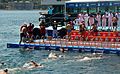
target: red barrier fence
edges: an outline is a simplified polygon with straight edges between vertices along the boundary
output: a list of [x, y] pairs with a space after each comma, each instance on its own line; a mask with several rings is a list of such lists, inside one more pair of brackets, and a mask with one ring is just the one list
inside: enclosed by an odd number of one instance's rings
[[86, 41], [84, 40], [89, 41], [103, 41], [101, 42], [106, 41], [109, 42], [107, 41], [114, 42], [120, 42], [120, 32], [94, 32], [86, 31], [82, 33], [81, 33], [77, 30], [73, 30], [71, 33], [71, 40], [82, 40]]

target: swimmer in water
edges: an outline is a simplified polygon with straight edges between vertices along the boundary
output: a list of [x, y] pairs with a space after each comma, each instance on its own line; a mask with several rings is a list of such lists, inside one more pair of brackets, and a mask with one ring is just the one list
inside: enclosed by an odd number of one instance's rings
[[81, 58], [79, 58], [79, 61], [85, 61], [97, 59], [102, 59], [102, 53], [94, 53], [91, 55], [84, 56]]
[[5, 65], [5, 63], [3, 61], [1, 64], [0, 62], [0, 66]]
[[102, 57], [103, 53], [93, 53], [93, 57]]
[[60, 50], [63, 54], [65, 51], [65, 49], [64, 48], [60, 48]]
[[1, 63], [0, 64], [0, 68], [4, 67], [5, 66], [7, 65], [3, 62]]
[[0, 70], [0, 74], [8, 74], [8, 69], [6, 69], [1, 71]]
[[43, 65], [39, 64], [35, 63], [37, 62], [31, 61], [29, 62], [24, 64], [23, 67], [25, 69], [30, 69], [34, 68], [43, 67]]
[[48, 59], [57, 59], [58, 57], [59, 56], [55, 53], [52, 53], [52, 52], [48, 55]]
[[102, 59], [98, 57], [84, 57], [78, 61], [87, 61], [97, 59]]
[[27, 70], [35, 68], [45, 67], [43, 65], [39, 64], [35, 63], [37, 62], [31, 61], [29, 62], [24, 64], [22, 67], [14, 68], [4, 69], [6, 70], [2, 69], [4, 70], [0, 70], [0, 74], [8, 74], [8, 71], [11, 72], [18, 70]]
[[59, 55], [55, 53], [51, 52], [48, 56], [48, 59], [55, 59], [65, 57], [63, 55]]
[[84, 57], [79, 61], [85, 61], [90, 60], [92, 59], [88, 57]]
[[51, 60], [55, 60], [60, 58], [64, 58], [66, 56], [62, 55], [59, 55], [55, 53], [51, 52], [48, 56], [48, 58], [42, 60], [46, 61]]

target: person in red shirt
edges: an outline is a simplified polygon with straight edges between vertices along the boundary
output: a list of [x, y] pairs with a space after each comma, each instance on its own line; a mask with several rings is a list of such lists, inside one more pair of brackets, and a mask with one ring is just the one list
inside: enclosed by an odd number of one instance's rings
[[97, 27], [97, 25], [96, 24], [92, 24], [92, 27], [91, 32], [98, 32]]
[[33, 32], [34, 24], [30, 23], [29, 22], [29, 26], [27, 27], [29, 38], [32, 38], [33, 34]]
[[45, 25], [44, 21], [42, 22], [41, 22], [39, 26], [40, 26], [40, 30], [41, 38], [44, 38], [46, 33]]

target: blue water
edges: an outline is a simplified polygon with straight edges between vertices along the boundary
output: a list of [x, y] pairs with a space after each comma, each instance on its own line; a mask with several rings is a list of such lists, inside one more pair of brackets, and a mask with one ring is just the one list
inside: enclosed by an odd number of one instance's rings
[[56, 59], [57, 60], [48, 59], [50, 60], [43, 60], [47, 58], [50, 51], [45, 50], [41, 50], [25, 51], [23, 49], [7, 48], [6, 45], [7, 43], [12, 42], [18, 42], [19, 40], [19, 31], [20, 25], [24, 23], [25, 22], [29, 23], [30, 22], [34, 23], [37, 27], [38, 25], [39, 12], [38, 10], [34, 11], [8, 11], [0, 10], [0, 63], [3, 62], [6, 64], [4, 66], [0, 66], [0, 69], [8, 68], [10, 69], [22, 67], [24, 63], [29, 61], [32, 60], [37, 61], [35, 62], [40, 63], [44, 65], [44, 67], [42, 68], [37, 68], [29, 70], [20, 70], [10, 71], [10, 74], [120, 74], [120, 57], [116, 55], [110, 54], [105, 54], [104, 53], [103, 58], [99, 59], [94, 59], [94, 58], [90, 60], [86, 60], [80, 61], [82, 59], [80, 58], [86, 56], [90, 56], [93, 54], [89, 53], [84, 53], [72, 52], [68, 52], [62, 53], [58, 51], [51, 51], [56, 53], [62, 55], [66, 56], [65, 57]]

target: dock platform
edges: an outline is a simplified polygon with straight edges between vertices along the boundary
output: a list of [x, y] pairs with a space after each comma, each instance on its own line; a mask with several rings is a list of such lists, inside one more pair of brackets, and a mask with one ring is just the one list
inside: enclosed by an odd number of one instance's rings
[[72, 51], [87, 52], [100, 52], [109, 53], [120, 54], [120, 42], [107, 42], [93, 41], [79, 41], [75, 40], [73, 41], [69, 41], [66, 39], [59, 39], [45, 40], [47, 39], [43, 40], [42, 39], [40, 40], [36, 40], [33, 42], [28, 43], [24, 43], [18, 44], [20, 43], [7, 43], [7, 48], [32, 48], [39, 49], [44, 48], [46, 50], [58, 50], [59, 52], [60, 48], [63, 48], [68, 51]]

